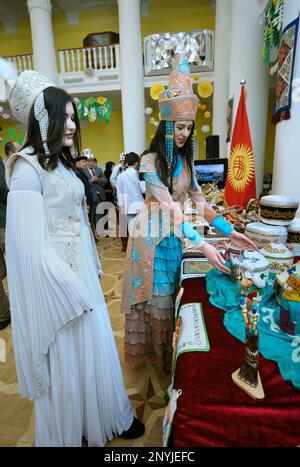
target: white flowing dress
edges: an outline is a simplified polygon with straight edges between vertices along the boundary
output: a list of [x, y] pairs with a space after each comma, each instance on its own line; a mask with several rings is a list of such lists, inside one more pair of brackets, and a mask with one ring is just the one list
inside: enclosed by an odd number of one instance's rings
[[[49, 387], [33, 398], [35, 403], [36, 435], [36, 446], [81, 446], [83, 435], [88, 441], [89, 446], [102, 446], [116, 434], [120, 434], [129, 428], [133, 420], [132, 408], [124, 386], [119, 359], [103, 294], [99, 282], [91, 240], [90, 233], [81, 208], [81, 228], [80, 237], [81, 269], [80, 278], [92, 303], [96, 303], [91, 312], [79, 313], [75, 319], [62, 319], [66, 323], [55, 335], [46, 354], [49, 377]], [[47, 298], [51, 307], [52, 291], [47, 277], [36, 277], [37, 272], [26, 264], [26, 249], [29, 245], [23, 245], [27, 237], [32, 240], [31, 248], [38, 250], [39, 237], [36, 233], [40, 219], [39, 210], [41, 205], [42, 189], [36, 170], [24, 159], [18, 159], [15, 165], [10, 184], [10, 191], [8, 203], [7, 244], [9, 292], [11, 296], [13, 341], [15, 348], [18, 377], [22, 395], [30, 396], [31, 390], [22, 388], [30, 387], [30, 382], [26, 381], [26, 365], [29, 366], [31, 349], [26, 348], [26, 336], [22, 335], [25, 329], [31, 329], [31, 325], [22, 309], [22, 301], [31, 300], [30, 303]], [[72, 188], [77, 198], [81, 201], [84, 195], [83, 183], [59, 162], [58, 168], [65, 180]], [[74, 274], [66, 263], [66, 269], [56, 281], [52, 308], [68, 287], [68, 276]], [[39, 292], [39, 281], [46, 283], [43, 293]], [[17, 265], [15, 255], [24, 253], [24, 260], [19, 258]], [[32, 342], [38, 341], [39, 336], [33, 336]], [[75, 284], [73, 276], [73, 284], [78, 292], [79, 285]], [[55, 253], [52, 253], [55, 269]], [[24, 279], [28, 285], [24, 291]], [[51, 318], [49, 326], [55, 318]], [[13, 236], [18, 241], [12, 241]], [[32, 326], [33, 332], [37, 327]], [[51, 256], [47, 261], [51, 263]], [[60, 291], [60, 278], [62, 282]]]

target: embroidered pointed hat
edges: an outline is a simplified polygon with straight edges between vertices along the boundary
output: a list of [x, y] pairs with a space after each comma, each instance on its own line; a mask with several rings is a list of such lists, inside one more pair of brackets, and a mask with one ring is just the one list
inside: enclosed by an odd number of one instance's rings
[[55, 84], [51, 82], [48, 78], [35, 71], [28, 70], [23, 72], [17, 77], [16, 82], [9, 95], [9, 103], [12, 113], [16, 119], [25, 125], [27, 125], [30, 112], [36, 98], [48, 87], [55, 87]]
[[172, 71], [169, 78], [169, 84], [168, 88], [160, 93], [158, 101], [161, 115], [161, 120], [167, 121], [190, 120], [194, 121], [196, 116], [197, 109], [199, 101], [196, 95], [193, 93], [192, 82], [190, 75], [190, 70], [188, 61], [183, 54], [176, 54]]
[[13, 115], [18, 121], [27, 126], [31, 109], [34, 105], [34, 115], [39, 124], [41, 137], [46, 154], [49, 153], [47, 142], [47, 138], [49, 122], [48, 113], [45, 107], [43, 91], [49, 87], [56, 87], [54, 83], [47, 78], [36, 71], [32, 70], [27, 70], [18, 75], [12, 64], [0, 58], [0, 96], [3, 95], [8, 101]]
[[8, 100], [13, 116], [19, 121], [26, 126], [28, 122], [29, 115], [33, 104], [38, 95], [45, 89], [56, 85], [46, 77], [33, 70], [26, 70], [17, 76], [17, 71], [11, 63], [1, 58], [0, 61], [0, 99], [2, 95], [2, 100]]

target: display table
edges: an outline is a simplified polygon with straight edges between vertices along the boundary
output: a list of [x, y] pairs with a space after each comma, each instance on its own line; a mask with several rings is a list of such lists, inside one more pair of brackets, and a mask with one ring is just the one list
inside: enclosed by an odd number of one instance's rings
[[201, 301], [211, 350], [207, 352], [194, 352], [182, 354], [177, 361], [175, 380], [175, 388], [183, 391], [177, 402], [177, 410], [175, 414], [173, 443], [173, 447], [184, 447], [225, 446], [230, 447], [247, 446], [300, 446], [300, 393], [281, 377], [276, 363], [260, 356], [259, 370], [266, 397], [262, 402], [254, 400], [232, 382], [231, 374], [240, 367], [244, 354], [245, 347], [241, 342], [228, 333], [223, 324], [223, 311], [211, 305], [205, 287], [205, 277], [196, 279], [188, 279], [183, 282], [184, 293], [180, 304]]

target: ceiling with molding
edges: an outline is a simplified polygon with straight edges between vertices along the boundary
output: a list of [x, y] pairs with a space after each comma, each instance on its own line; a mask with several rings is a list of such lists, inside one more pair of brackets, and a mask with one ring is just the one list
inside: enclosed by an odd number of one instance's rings
[[[79, 22], [79, 16], [80, 10], [89, 9], [101, 6], [105, 6], [111, 4], [116, 4], [118, 0], [52, 0], [51, 3], [53, 12], [63, 12], [66, 16], [68, 22]], [[4, 28], [7, 33], [12, 33], [16, 32], [16, 21], [29, 15], [26, 0], [0, 0], [0, 22], [2, 22]]]
[[[80, 10], [88, 9], [115, 4], [117, 4], [117, 0], [51, 0], [53, 12], [61, 12], [65, 14], [67, 21], [71, 24], [77, 24], [79, 21]], [[0, 0], [0, 21], [7, 33], [16, 33], [16, 23], [19, 18], [23, 18], [29, 15], [27, 5], [27, 0]], [[141, 16], [148, 16], [150, 0], [141, 0]], [[215, 8], [216, 4], [216, 0], [211, 0], [211, 7]], [[171, 0], [161, 0], [161, 4], [165, 3], [169, 4]]]
[[[94, 8], [99, 6], [103, 6], [117, 3], [117, 0], [52, 0], [52, 7], [54, 12], [58, 12], [58, 11], [66, 13], [74, 12], [78, 12], [82, 9]], [[28, 16], [27, 0], [0, 0], [0, 21], [14, 21], [19, 18]]]
[[[54, 12], [62, 12], [66, 14], [75, 13], [79, 13], [80, 10], [87, 9], [114, 4], [117, 4], [117, 0], [51, 0], [52, 7]], [[17, 19], [28, 16], [27, 1], [25, 0], [0, 0], [0, 21], [4, 23], [5, 22], [15, 22]], [[216, 0], [211, 0], [211, 5], [214, 9], [216, 5]], [[149, 0], [141, 0], [141, 5], [149, 3]], [[161, 0], [161, 3], [168, 3], [172, 0]]]

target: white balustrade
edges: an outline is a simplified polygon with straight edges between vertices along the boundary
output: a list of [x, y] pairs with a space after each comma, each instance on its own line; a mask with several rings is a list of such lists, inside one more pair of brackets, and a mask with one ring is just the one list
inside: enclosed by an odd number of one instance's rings
[[[71, 93], [79, 93], [87, 90], [90, 92], [99, 92], [100, 88], [104, 93], [107, 85], [109, 89], [119, 89], [118, 83], [120, 71], [119, 44], [103, 47], [93, 47], [77, 48], [65, 50], [59, 50], [57, 53], [58, 57], [59, 79], [59, 86]], [[3, 57], [13, 64], [19, 74], [26, 70], [34, 70], [33, 54], [23, 54], [25, 55]]]
[[24, 71], [27, 70], [32, 70], [34, 69], [33, 60], [33, 56], [32, 54], [28, 54], [26, 55], [16, 56], [12, 56], [2, 57], [6, 60], [13, 64], [19, 74]]
[[86, 70], [97, 70], [100, 72], [106, 70], [119, 70], [119, 45], [110, 45], [112, 46], [86, 48], [62, 50], [59, 51], [60, 73], [67, 74], [80, 72], [84, 72]]
[[[59, 57], [60, 73], [72, 73], [83, 72], [87, 69], [92, 69], [97, 70], [100, 72], [104, 70], [112, 70], [119, 71], [119, 45], [111, 45], [106, 47], [98, 47], [74, 49], [62, 50], [58, 51]], [[28, 54], [26, 55], [3, 57], [14, 65], [18, 72], [19, 73], [26, 70], [34, 70], [33, 58], [33, 54]]]

